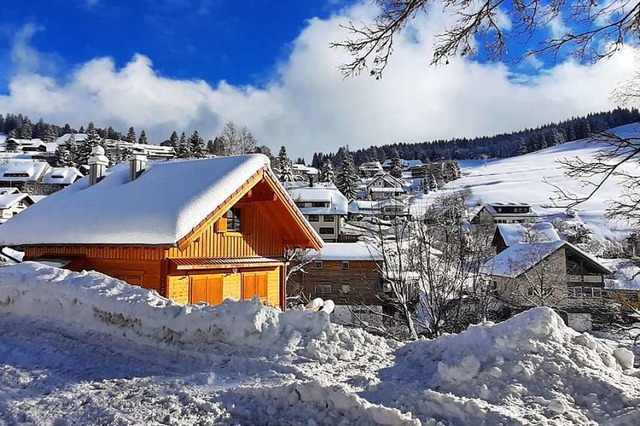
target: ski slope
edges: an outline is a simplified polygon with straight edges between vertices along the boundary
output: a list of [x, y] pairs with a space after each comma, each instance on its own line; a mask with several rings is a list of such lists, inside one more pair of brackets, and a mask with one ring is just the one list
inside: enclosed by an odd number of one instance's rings
[[293, 309], [285, 313], [261, 305], [258, 301], [225, 302], [219, 306], [181, 306], [156, 294], [95, 272], [75, 273], [31, 262], [0, 268], [0, 424], [177, 424], [344, 425], [495, 424], [512, 425], [535, 424], [640, 424], [640, 373], [633, 367], [634, 355], [625, 348], [611, 348], [588, 334], [580, 334], [565, 327], [560, 317], [547, 308], [535, 308], [500, 324], [481, 324], [459, 334], [401, 344], [330, 323], [327, 314]]

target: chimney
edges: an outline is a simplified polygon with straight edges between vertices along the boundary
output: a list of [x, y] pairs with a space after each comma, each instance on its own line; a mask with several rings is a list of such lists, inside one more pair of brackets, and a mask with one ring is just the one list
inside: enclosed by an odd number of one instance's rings
[[105, 174], [106, 169], [109, 164], [109, 160], [105, 155], [105, 149], [101, 146], [97, 145], [92, 148], [91, 155], [88, 160], [89, 170], [89, 185], [91, 186], [96, 184]]
[[129, 158], [130, 170], [130, 181], [133, 181], [145, 170], [147, 162], [147, 156], [139, 154], [134, 154]]

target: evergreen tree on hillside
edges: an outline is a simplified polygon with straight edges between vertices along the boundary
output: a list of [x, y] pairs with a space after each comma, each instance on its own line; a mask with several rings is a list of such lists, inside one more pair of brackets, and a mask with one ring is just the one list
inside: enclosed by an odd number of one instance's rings
[[391, 167], [389, 172], [393, 177], [397, 178], [401, 178], [402, 176], [402, 165], [400, 157], [398, 150], [394, 150], [393, 155], [391, 161]]
[[141, 134], [140, 132], [140, 136], [138, 142], [140, 144], [147, 144], [148, 142], [145, 130], [142, 130]]
[[360, 183], [360, 179], [356, 171], [353, 158], [347, 148], [343, 149], [341, 148], [340, 160], [338, 172], [336, 178], [336, 186], [349, 201], [354, 200]]
[[224, 139], [220, 137], [216, 137], [213, 142], [213, 149], [210, 153], [217, 156], [222, 156], [226, 155], [226, 151]]
[[121, 136], [118, 132], [117, 132], [110, 126], [109, 126], [106, 133], [106, 137], [107, 139], [116, 140], [120, 140]]
[[215, 152], [215, 148], [214, 141], [210, 139], [210, 140], [207, 141], [206, 149], [207, 153], [212, 154]]
[[176, 131], [173, 131], [169, 139], [170, 146], [172, 146], [176, 152], [179, 145], [179, 138]]
[[126, 138], [126, 141], [132, 143], [136, 143], [136, 135], [134, 127], [133, 126], [129, 128]]
[[204, 140], [199, 134], [198, 130], [195, 130], [189, 140], [190, 157], [195, 158], [204, 158], [206, 155], [206, 150]]
[[52, 125], [45, 125], [42, 137], [43, 141], [47, 142], [51, 142], [55, 140], [57, 137], [57, 135]]
[[55, 164], [60, 167], [77, 167], [79, 154], [74, 134], [70, 134], [66, 142], [58, 146], [54, 154]]
[[429, 174], [431, 175], [428, 175], [428, 180], [427, 184], [429, 191], [433, 192], [438, 190], [438, 184], [436, 179], [434, 175], [433, 174]]
[[77, 160], [79, 165], [88, 165], [88, 160], [94, 147], [100, 145], [102, 145], [103, 141], [98, 134], [95, 128], [92, 129], [87, 132], [87, 138], [81, 145], [78, 150], [78, 158]]
[[31, 124], [29, 122], [25, 123], [24, 123], [20, 130], [20, 138], [23, 139], [32, 139], [33, 135], [32, 134], [32, 128]]
[[335, 181], [335, 177], [332, 163], [330, 161], [326, 160], [323, 165], [321, 169], [320, 176], [319, 178], [320, 182], [330, 183], [334, 183]]

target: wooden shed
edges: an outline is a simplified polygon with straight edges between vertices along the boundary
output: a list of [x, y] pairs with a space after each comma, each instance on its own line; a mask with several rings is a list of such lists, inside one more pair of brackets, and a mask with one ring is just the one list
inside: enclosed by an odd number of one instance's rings
[[58, 262], [71, 270], [96, 270], [142, 287], [152, 289], [180, 303], [196, 303], [202, 301], [215, 304], [226, 298], [245, 299], [257, 295], [266, 302], [284, 308], [285, 288], [285, 250], [297, 248], [321, 249], [322, 240], [304, 218], [271, 171], [268, 158], [260, 154], [197, 160], [157, 162], [149, 164], [140, 156], [106, 171], [104, 153], [98, 150], [90, 160], [91, 174], [80, 181], [38, 203], [0, 228], [0, 244], [25, 250], [25, 260], [46, 260]]

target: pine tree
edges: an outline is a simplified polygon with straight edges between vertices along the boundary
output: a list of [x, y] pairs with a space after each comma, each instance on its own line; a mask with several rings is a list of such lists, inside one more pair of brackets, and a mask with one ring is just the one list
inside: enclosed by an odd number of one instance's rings
[[140, 136], [138, 142], [140, 144], [147, 144], [148, 142], [145, 130], [142, 130], [141, 134], [140, 132]]
[[72, 134], [70, 134], [66, 142], [58, 146], [55, 153], [55, 164], [60, 167], [78, 167], [78, 147], [75, 140], [75, 136]]
[[331, 162], [327, 160], [323, 164], [320, 175], [320, 182], [333, 183], [334, 183], [335, 179], [335, 177], [333, 167]]
[[195, 130], [189, 140], [190, 156], [193, 158], [203, 158], [206, 156], [205, 151], [205, 147], [204, 140], [199, 134], [197, 130]]
[[45, 125], [42, 138], [43, 138], [43, 141], [47, 142], [51, 142], [55, 140], [57, 137], [57, 135], [54, 129], [51, 125]]
[[87, 139], [82, 144], [78, 150], [78, 164], [82, 165], [86, 165], [93, 149], [95, 146], [104, 144], [102, 140], [95, 129], [95, 128], [89, 130], [87, 134]]
[[438, 190], [438, 186], [436, 178], [431, 173], [428, 178], [428, 187], [429, 191], [433, 192]]
[[214, 141], [212, 140], [208, 140], [206, 149], [208, 154], [214, 154], [215, 150]]
[[176, 152], [176, 157], [179, 158], [190, 158], [191, 154], [190, 155], [190, 150], [189, 141], [188, 141], [184, 132], [182, 132], [179, 140], [178, 145]]
[[27, 122], [28, 123], [24, 123], [20, 130], [20, 138], [23, 139], [32, 139], [32, 128], [31, 124]]
[[391, 165], [390, 172], [389, 172], [393, 177], [397, 178], [401, 178], [402, 176], [402, 167], [401, 160], [399, 154], [397, 150], [394, 150], [393, 155], [391, 161]]
[[126, 141], [131, 143], [135, 143], [136, 141], [136, 135], [134, 127], [133, 126], [129, 128], [126, 138]]
[[276, 172], [280, 181], [283, 182], [289, 182], [293, 181], [293, 174], [291, 166], [291, 161], [288, 157], [287, 151], [285, 146], [283, 144], [280, 149], [277, 159]]
[[349, 201], [354, 200], [359, 187], [360, 179], [356, 172], [353, 158], [348, 149], [342, 149], [340, 157], [340, 163], [338, 173], [336, 177], [336, 186]]

